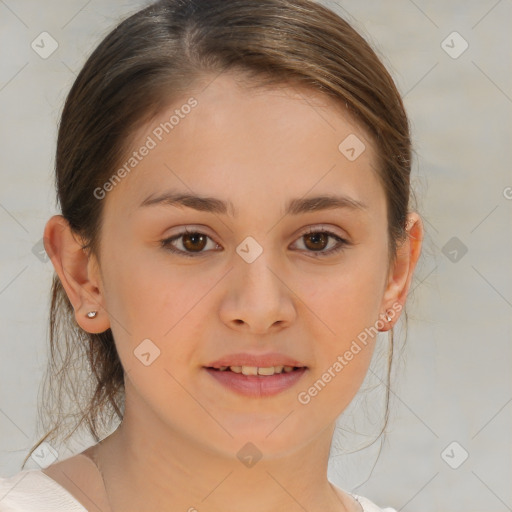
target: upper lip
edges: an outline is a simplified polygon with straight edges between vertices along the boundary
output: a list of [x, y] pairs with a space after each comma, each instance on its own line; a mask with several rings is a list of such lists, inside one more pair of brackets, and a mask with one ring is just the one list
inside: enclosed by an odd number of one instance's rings
[[260, 354], [238, 353], [227, 355], [204, 366], [209, 367], [218, 368], [222, 366], [238, 366], [261, 367], [283, 366], [302, 367], [306, 367], [302, 363], [286, 355], [273, 352], [275, 353]]

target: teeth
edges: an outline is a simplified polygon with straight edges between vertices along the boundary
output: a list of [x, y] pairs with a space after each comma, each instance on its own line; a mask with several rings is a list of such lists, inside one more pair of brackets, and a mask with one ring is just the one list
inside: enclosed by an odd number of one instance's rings
[[222, 371], [230, 370], [235, 373], [241, 373], [245, 375], [261, 375], [270, 376], [276, 373], [278, 374], [283, 372], [288, 373], [293, 371], [294, 366], [287, 366], [279, 365], [281, 366], [263, 367], [237, 366], [223, 366], [219, 367], [219, 370]]
[[267, 375], [269, 376], [274, 374], [276, 369], [275, 367], [261, 367], [263, 368], [258, 368], [257, 371], [259, 375]]
[[247, 375], [257, 375], [258, 373], [258, 369], [257, 367], [241, 366], [242, 374]]

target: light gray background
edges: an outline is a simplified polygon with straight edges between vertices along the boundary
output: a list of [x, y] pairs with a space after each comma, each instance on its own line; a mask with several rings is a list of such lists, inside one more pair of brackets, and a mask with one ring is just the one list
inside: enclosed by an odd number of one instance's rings
[[[377, 460], [378, 443], [353, 454], [344, 453], [374, 438], [336, 436], [328, 475], [335, 484], [402, 511], [512, 511], [512, 385], [511, 381], [512, 245], [511, 130], [512, 96], [511, 49], [512, 1], [391, 0], [386, 2], [353, 0], [325, 3], [343, 15], [373, 45], [397, 82], [410, 116], [416, 155], [412, 177], [427, 232], [408, 307], [410, 320], [405, 354], [392, 385], [392, 415], [388, 435]], [[46, 358], [48, 301], [52, 263], [41, 261], [31, 250], [40, 242], [46, 220], [55, 212], [53, 170], [57, 123], [66, 94], [86, 57], [119, 18], [147, 3], [142, 1], [28, 0], [0, 0], [0, 45], [1, 165], [0, 200], [0, 315], [2, 354], [0, 361], [0, 476], [9, 476], [19, 471], [22, 460], [35, 440], [36, 400]], [[43, 60], [30, 46], [42, 31], [48, 31], [60, 46], [51, 56]], [[441, 43], [456, 30], [470, 46], [457, 58], [450, 57]], [[346, 414], [364, 415], [368, 410], [357, 397]], [[470, 457], [456, 470], [443, 459], [455, 464], [465, 449]], [[79, 440], [76, 452], [91, 444], [93, 440]], [[461, 41], [447, 39], [455, 52]], [[454, 441], [458, 443], [453, 451], [444, 449]], [[383, 412], [377, 405], [375, 417]]]

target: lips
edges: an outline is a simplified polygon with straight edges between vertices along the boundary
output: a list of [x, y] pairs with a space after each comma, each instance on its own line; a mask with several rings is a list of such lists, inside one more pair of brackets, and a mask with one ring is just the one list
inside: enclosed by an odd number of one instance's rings
[[307, 366], [297, 360], [283, 354], [273, 352], [275, 353], [259, 354], [241, 353], [231, 354], [211, 362], [204, 367], [218, 369], [222, 367], [229, 367], [233, 366], [238, 367], [252, 367], [265, 368], [279, 366], [288, 366], [300, 368], [307, 368]]
[[246, 397], [259, 398], [274, 396], [291, 389], [306, 375], [309, 370], [304, 367], [285, 373], [279, 373], [271, 375], [246, 375], [227, 370], [223, 371], [210, 368], [205, 368], [205, 372], [225, 388], [235, 393]]

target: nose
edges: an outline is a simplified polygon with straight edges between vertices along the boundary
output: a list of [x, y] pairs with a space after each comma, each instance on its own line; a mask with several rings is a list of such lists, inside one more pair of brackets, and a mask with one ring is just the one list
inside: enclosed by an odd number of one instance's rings
[[231, 328], [260, 335], [282, 329], [291, 324], [296, 316], [295, 302], [297, 298], [293, 292], [293, 285], [283, 270], [267, 256], [267, 251], [263, 251], [257, 259], [249, 263], [241, 258], [237, 258], [225, 284], [226, 290], [220, 313], [222, 321]]

